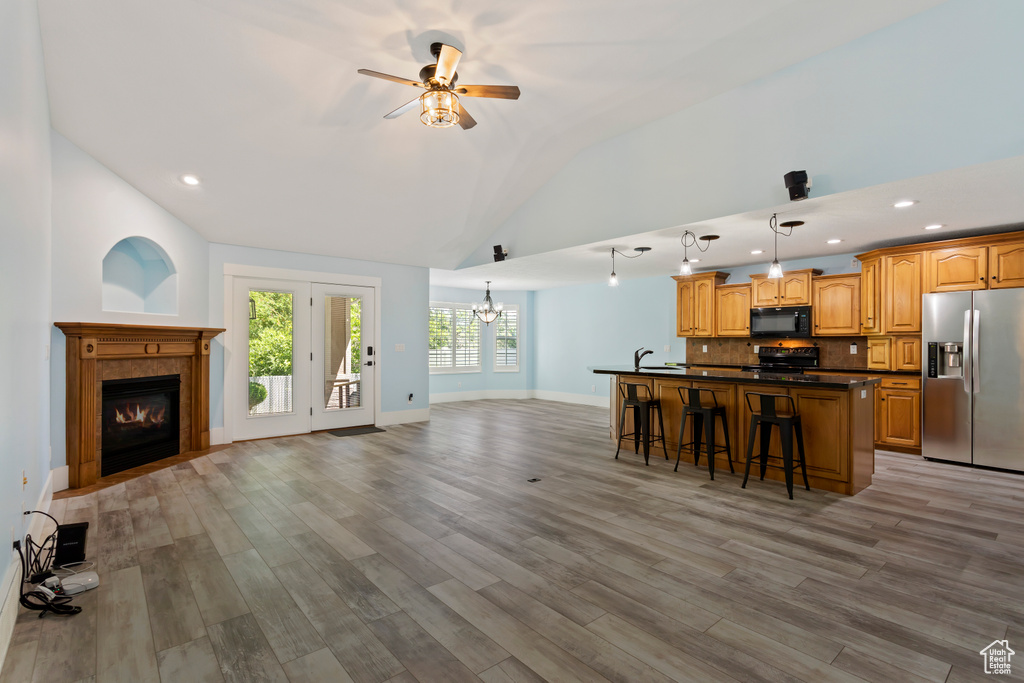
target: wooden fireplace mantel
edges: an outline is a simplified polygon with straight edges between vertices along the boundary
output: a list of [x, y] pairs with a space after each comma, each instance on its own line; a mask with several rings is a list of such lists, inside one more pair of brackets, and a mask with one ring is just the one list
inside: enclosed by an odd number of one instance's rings
[[204, 450], [210, 447], [209, 420], [209, 357], [211, 340], [225, 329], [219, 328], [175, 327], [77, 322], [54, 323], [67, 337], [66, 371], [66, 447], [70, 488], [78, 488], [94, 484], [100, 472], [98, 457], [100, 453], [98, 428], [102, 379], [117, 372], [135, 377], [161, 374], [159, 361], [175, 362], [185, 369], [182, 390], [182, 404], [188, 407], [186, 428], [188, 435], [181, 438], [188, 451]]

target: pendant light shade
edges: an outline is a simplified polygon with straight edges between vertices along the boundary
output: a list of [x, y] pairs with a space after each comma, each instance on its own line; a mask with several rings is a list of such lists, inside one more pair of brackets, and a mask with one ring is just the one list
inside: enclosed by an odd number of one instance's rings
[[767, 276], [768, 278], [775, 279], [782, 278], [784, 274], [783, 270], [780, 264], [776, 257], [771, 264]]
[[637, 253], [632, 256], [619, 251], [615, 248], [611, 248], [612, 268], [608, 284], [613, 287], [618, 286], [619, 282], [615, 270], [615, 258], [616, 254], [629, 259], [637, 258], [652, 249], [649, 247], [638, 247], [633, 249]]
[[490, 294], [489, 287], [490, 281], [486, 281], [486, 285], [485, 296], [482, 304], [474, 304], [471, 308], [477, 317], [488, 325], [496, 320], [502, 315], [503, 309], [503, 304], [499, 302], [496, 306], [493, 302]]
[[788, 221], [781, 224], [777, 224], [777, 214], [773, 214], [769, 222], [769, 227], [773, 231], [775, 247], [774, 252], [774, 257], [768, 271], [767, 277], [773, 279], [783, 278], [784, 272], [778, 258], [778, 237], [782, 230], [787, 230], [782, 235], [786, 237], [791, 236], [793, 228], [803, 225], [804, 221]]
[[[703, 252], [708, 249], [712, 241], [719, 239], [719, 235], [705, 235], [698, 238], [692, 231], [686, 230], [681, 237], [681, 242], [684, 247], [684, 258], [680, 267], [679, 275], [686, 276], [692, 275], [692, 266], [688, 256], [688, 248], [692, 246], [696, 247], [699, 251]], [[701, 241], [705, 243], [701, 247]]]

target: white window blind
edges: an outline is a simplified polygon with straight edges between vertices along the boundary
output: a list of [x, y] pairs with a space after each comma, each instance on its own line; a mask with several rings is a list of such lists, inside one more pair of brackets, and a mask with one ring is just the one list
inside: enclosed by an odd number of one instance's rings
[[480, 323], [468, 304], [448, 304], [432, 303], [430, 308], [429, 329], [429, 367], [432, 372], [443, 372], [447, 371], [464, 372], [481, 371], [481, 336]]
[[518, 371], [520, 358], [518, 341], [519, 335], [518, 307], [510, 306], [504, 309], [502, 316], [495, 321], [495, 371]]

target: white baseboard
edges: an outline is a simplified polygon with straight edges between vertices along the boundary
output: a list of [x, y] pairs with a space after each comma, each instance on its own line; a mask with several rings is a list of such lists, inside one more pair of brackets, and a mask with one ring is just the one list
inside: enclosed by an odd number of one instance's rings
[[421, 409], [413, 409], [409, 410], [381, 412], [377, 417], [376, 425], [381, 427], [400, 424], [429, 421], [430, 417], [430, 411], [428, 407]]
[[53, 493], [65, 490], [69, 488], [69, 469], [68, 465], [52, 469], [50, 474], [53, 484], [52, 489]]
[[[0, 670], [2, 670], [10, 645], [19, 609], [21, 570], [20, 558], [12, 550], [11, 559], [4, 573], [3, 581], [0, 585], [0, 595], [3, 595], [3, 601], [0, 607]], [[26, 533], [39, 542], [46, 532], [52, 529], [52, 522], [43, 515], [31, 515]], [[34, 509], [49, 512], [54, 489], [54, 469], [48, 475]], [[24, 518], [18, 528], [24, 531]], [[67, 476], [65, 472], [65, 489]]]
[[533, 397], [538, 399], [601, 407], [606, 409], [610, 407], [610, 400], [607, 395], [581, 394], [540, 390], [533, 390]]
[[210, 429], [210, 441], [211, 445], [219, 445], [224, 444], [229, 442], [225, 441], [225, 431], [223, 427], [219, 428], [214, 428]]
[[502, 399], [525, 399], [534, 397], [532, 390], [479, 390], [430, 394], [429, 399], [430, 404], [434, 404], [463, 401]]

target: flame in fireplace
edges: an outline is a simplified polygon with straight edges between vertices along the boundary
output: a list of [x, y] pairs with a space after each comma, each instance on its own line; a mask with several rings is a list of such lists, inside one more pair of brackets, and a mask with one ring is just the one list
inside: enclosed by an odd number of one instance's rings
[[157, 426], [164, 422], [165, 408], [155, 410], [149, 407], [143, 408], [137, 403], [133, 412], [131, 405], [126, 405], [124, 414], [119, 409], [115, 408], [115, 422], [121, 424], [140, 424], [146, 426], [152, 425]]

